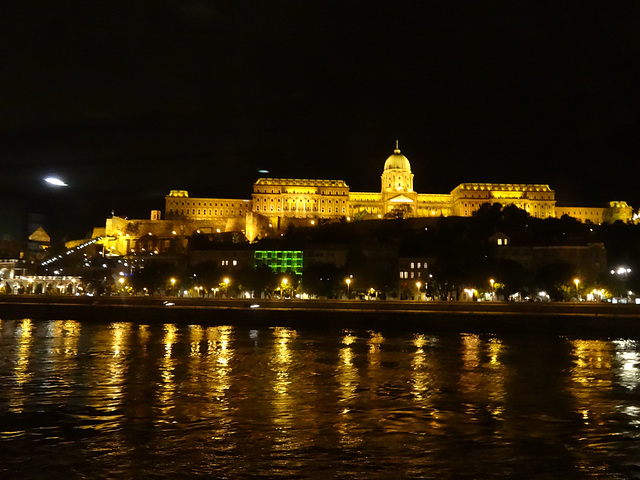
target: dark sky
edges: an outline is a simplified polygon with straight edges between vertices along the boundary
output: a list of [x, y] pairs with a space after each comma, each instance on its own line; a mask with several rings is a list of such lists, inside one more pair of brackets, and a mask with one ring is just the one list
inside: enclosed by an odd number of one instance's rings
[[[0, 215], [13, 211], [42, 213], [53, 235], [81, 236], [103, 222], [112, 209], [129, 218], [146, 218], [151, 208], [162, 209], [169, 189], [189, 189], [191, 196], [249, 197], [258, 169], [269, 169], [271, 177], [342, 178], [356, 191], [378, 191], [382, 166], [397, 140], [412, 164], [417, 192], [447, 193], [461, 182], [547, 183], [556, 190], [558, 202], [598, 206], [614, 199], [626, 200], [637, 209], [640, 205], [637, 183], [640, 37], [640, 2], [629, 2], [491, 1], [279, 1], [139, 0], [11, 2], [0, 15], [1, 172]], [[41, 183], [45, 174], [60, 174], [71, 186], [57, 191]]]

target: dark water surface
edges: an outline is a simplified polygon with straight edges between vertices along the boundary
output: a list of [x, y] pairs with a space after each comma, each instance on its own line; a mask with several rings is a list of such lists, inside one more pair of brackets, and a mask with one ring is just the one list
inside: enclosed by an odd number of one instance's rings
[[195, 476], [225, 478], [640, 478], [640, 345], [636, 339], [594, 339], [546, 336], [451, 334], [432, 335], [421, 331], [391, 332], [276, 328], [252, 330], [223, 326], [118, 323], [102, 324], [74, 321], [1, 320], [0, 325], [0, 478], [185, 478]]

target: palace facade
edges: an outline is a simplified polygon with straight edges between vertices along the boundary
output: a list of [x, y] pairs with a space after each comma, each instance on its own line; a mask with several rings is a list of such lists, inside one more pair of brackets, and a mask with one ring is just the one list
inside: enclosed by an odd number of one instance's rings
[[[352, 192], [345, 180], [277, 178], [260, 178], [254, 183], [251, 199], [190, 197], [187, 190], [172, 190], [165, 198], [164, 221], [160, 211], [152, 211], [151, 220], [124, 220], [117, 217], [107, 220], [106, 231], [94, 233], [110, 237], [127, 236], [133, 240], [141, 229], [158, 236], [181, 234], [227, 232], [242, 232], [250, 241], [265, 232], [282, 230], [289, 225], [313, 225], [325, 221], [371, 219], [454, 216], [469, 217], [484, 204], [514, 205], [526, 211], [534, 218], [550, 218], [568, 215], [581, 221], [597, 224], [619, 220], [630, 222], [633, 216], [632, 208], [622, 201], [613, 201], [606, 207], [576, 207], [556, 205], [555, 191], [544, 184], [462, 183], [447, 194], [425, 194], [414, 191], [414, 178], [408, 158], [402, 154], [396, 141], [396, 147], [384, 163], [379, 192]], [[139, 228], [132, 228], [130, 222], [142, 222]], [[118, 251], [129, 248], [123, 245]]]
[[611, 202], [609, 207], [556, 207], [555, 192], [547, 185], [539, 184], [461, 183], [448, 194], [425, 194], [416, 192], [413, 187], [414, 178], [409, 160], [401, 152], [397, 144], [393, 152], [386, 160], [381, 177], [381, 187], [379, 192], [352, 192], [345, 180], [294, 179], [290, 178], [260, 178], [254, 183], [252, 199], [193, 198], [185, 190], [172, 190], [165, 200], [165, 220], [180, 220], [209, 221], [225, 226], [231, 219], [250, 215], [263, 217], [272, 225], [282, 225], [284, 219], [305, 219], [374, 218], [405, 217], [470, 216], [485, 203], [517, 206], [536, 218], [545, 218], [569, 215], [580, 220], [598, 224], [615, 219], [630, 221], [633, 209], [624, 202]]

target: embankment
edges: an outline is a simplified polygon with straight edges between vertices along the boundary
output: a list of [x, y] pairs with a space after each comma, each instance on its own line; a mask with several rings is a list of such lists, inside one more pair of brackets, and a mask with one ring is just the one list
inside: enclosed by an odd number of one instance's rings
[[640, 337], [640, 306], [580, 303], [433, 302], [391, 301], [290, 300], [186, 298], [132, 297], [91, 297], [27, 296], [0, 296], [0, 320], [28, 318], [53, 320], [64, 319], [107, 322], [124, 321], [143, 323], [194, 323], [212, 325], [226, 324], [251, 328], [278, 326], [314, 328], [418, 329], [422, 331], [442, 332], [446, 331], [484, 333], [556, 334]]

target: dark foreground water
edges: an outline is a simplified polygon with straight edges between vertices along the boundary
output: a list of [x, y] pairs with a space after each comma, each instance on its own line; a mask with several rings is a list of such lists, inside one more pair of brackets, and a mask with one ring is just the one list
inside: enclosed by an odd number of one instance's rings
[[640, 344], [634, 339], [592, 339], [549, 336], [526, 337], [465, 334], [431, 335], [426, 332], [313, 330], [280, 328], [254, 330], [196, 325], [141, 325], [130, 323], [93, 324], [74, 321], [0, 321], [0, 478], [188, 478], [196, 475], [209, 478], [572, 478], [640, 478]]

